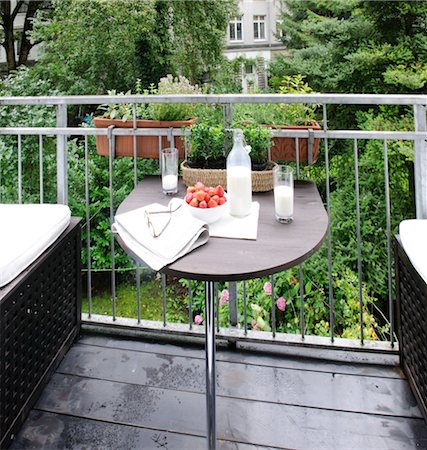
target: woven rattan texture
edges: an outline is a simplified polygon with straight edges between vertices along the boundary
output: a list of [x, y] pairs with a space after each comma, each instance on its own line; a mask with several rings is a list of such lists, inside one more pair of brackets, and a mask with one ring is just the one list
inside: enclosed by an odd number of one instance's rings
[[[187, 186], [194, 186], [199, 181], [208, 186], [214, 186], [221, 185], [227, 190], [227, 171], [224, 169], [195, 169], [188, 167], [186, 161], [183, 161], [181, 165], [183, 183]], [[252, 171], [252, 192], [267, 192], [273, 190], [273, 168], [277, 165], [274, 161], [269, 161], [266, 170], [262, 171]]]
[[1, 398], [0, 406], [1, 420], [1, 436], [5, 443], [12, 431], [19, 427], [23, 417], [28, 413], [27, 408], [29, 402], [39, 384], [45, 380], [47, 371], [57, 356], [66, 341], [79, 325], [80, 278], [80, 226], [77, 226], [36, 261], [17, 287], [0, 299], [1, 340], [0, 345], [0, 355], [1, 363], [0, 376]]
[[427, 404], [427, 288], [426, 284], [416, 271], [399, 243], [396, 243], [399, 247], [397, 253], [398, 257], [397, 261], [398, 279], [398, 296], [400, 315], [400, 347], [402, 364], [425, 417], [427, 417], [427, 412], [426, 408]]

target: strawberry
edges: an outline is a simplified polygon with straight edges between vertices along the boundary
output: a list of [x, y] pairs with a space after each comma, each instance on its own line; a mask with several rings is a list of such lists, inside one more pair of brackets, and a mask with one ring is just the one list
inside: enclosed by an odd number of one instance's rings
[[203, 202], [202, 200], [199, 204], [199, 208], [206, 208], [208, 207], [207, 202], [203, 200]]
[[213, 197], [212, 195], [212, 200], [216, 201], [218, 204], [219, 202], [220, 197], [218, 195], [214, 195]]
[[223, 197], [224, 195], [224, 190], [222, 186], [220, 185], [218, 185], [215, 189], [215, 195], [218, 195], [218, 197]]
[[226, 203], [226, 199], [225, 197], [221, 197], [220, 199], [219, 197], [219, 205], [224, 205], [222, 204]]
[[197, 207], [199, 206], [199, 200], [198, 202], [197, 198], [193, 198], [190, 202], [190, 204], [189, 202], [190, 206]]
[[211, 198], [209, 194], [207, 193], [205, 193], [205, 199], [203, 199], [207, 202], [205, 203], [209, 202], [210, 198]]
[[204, 200], [205, 198], [205, 192], [203, 190], [199, 190], [195, 193], [194, 197], [195, 195], [195, 197], [199, 202]]
[[190, 186], [188, 187], [187, 188], [187, 193], [192, 193], [196, 192], [196, 188], [194, 186]]
[[205, 185], [201, 182], [197, 182], [194, 187], [197, 189], [195, 190], [203, 190], [205, 189]]
[[211, 199], [208, 203], [208, 207], [211, 208], [217, 207], [218, 205], [218, 204], [215, 200]]
[[185, 196], [185, 201], [188, 203], [190, 203], [193, 198], [193, 194], [189, 192], [189, 194], [188, 192]]

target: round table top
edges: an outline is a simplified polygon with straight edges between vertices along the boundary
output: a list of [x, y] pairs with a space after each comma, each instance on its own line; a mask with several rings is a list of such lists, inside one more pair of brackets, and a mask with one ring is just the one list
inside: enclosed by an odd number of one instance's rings
[[[305, 181], [295, 181], [294, 204], [294, 221], [289, 224], [282, 224], [275, 221], [273, 192], [253, 193], [253, 201], [258, 201], [260, 205], [257, 240], [230, 239], [210, 237], [207, 243], [189, 253], [161, 270], [163, 273], [182, 278], [207, 281], [236, 281], [260, 277], [283, 271], [304, 261], [320, 247], [327, 233], [328, 217], [322, 201], [314, 183]], [[172, 197], [162, 194], [160, 177], [145, 177], [118, 208], [117, 214], [121, 214], [154, 202], [167, 205]], [[177, 196], [183, 199], [187, 188], [180, 182]]]

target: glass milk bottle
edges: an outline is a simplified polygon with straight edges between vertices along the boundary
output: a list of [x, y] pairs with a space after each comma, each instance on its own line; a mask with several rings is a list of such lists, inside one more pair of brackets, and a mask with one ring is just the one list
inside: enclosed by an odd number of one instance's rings
[[233, 139], [233, 146], [227, 158], [227, 188], [229, 209], [230, 215], [241, 217], [249, 215], [251, 209], [252, 197], [251, 165], [251, 161], [244, 145], [244, 139], [242, 130], [235, 129]]

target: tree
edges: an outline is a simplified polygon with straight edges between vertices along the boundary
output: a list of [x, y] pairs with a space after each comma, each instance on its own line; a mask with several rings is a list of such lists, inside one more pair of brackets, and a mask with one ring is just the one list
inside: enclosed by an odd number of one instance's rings
[[[50, 2], [41, 0], [25, 1], [22, 0], [14, 2], [10, 0], [4, 0], [0, 2], [0, 22], [3, 29], [3, 37], [1, 44], [5, 49], [6, 53], [7, 71], [9, 73], [17, 68], [18, 66], [27, 64], [28, 59], [31, 48], [37, 43], [30, 40], [29, 35], [33, 28], [33, 20], [38, 10], [49, 7]], [[17, 15], [21, 12], [25, 13], [22, 33], [17, 37], [15, 31]], [[19, 41], [18, 50], [18, 62], [16, 58], [15, 45]]]
[[77, 0], [53, 0], [53, 14], [44, 18], [41, 14], [35, 24], [34, 37], [43, 41], [43, 55], [38, 67], [39, 75], [50, 78], [60, 90], [69, 94], [104, 93], [109, 89], [125, 91], [134, 87], [136, 79], [140, 78], [143, 86], [158, 82], [159, 78], [169, 73], [185, 75], [194, 82], [199, 81], [205, 72], [213, 69], [220, 58], [225, 44], [225, 31], [230, 15], [234, 13], [235, 1], [217, 0], [196, 1], [152, 0], [88, 0], [84, 2]]
[[152, 33], [155, 22], [154, 0], [128, 2], [124, 0], [88, 0], [83, 2], [78, 0], [54, 0], [51, 15], [39, 15], [35, 22], [33, 36], [43, 42], [41, 59], [34, 69], [42, 78], [49, 78], [61, 92], [72, 94], [96, 94], [105, 93], [107, 89], [128, 89], [133, 86], [137, 77], [137, 46], [139, 37]]
[[283, 0], [283, 21], [284, 41], [291, 53], [291, 57], [281, 57], [277, 63], [272, 65], [272, 73], [277, 76], [300, 73], [306, 76], [309, 83], [314, 89], [325, 92], [399, 93], [424, 92], [427, 82], [427, 2], [412, 2], [398, 1], [392, 2], [382, 1], [368, 2], [357, 0], [341, 0], [332, 2], [327, 0]]

